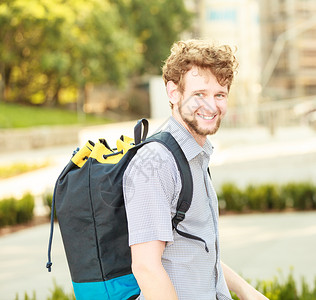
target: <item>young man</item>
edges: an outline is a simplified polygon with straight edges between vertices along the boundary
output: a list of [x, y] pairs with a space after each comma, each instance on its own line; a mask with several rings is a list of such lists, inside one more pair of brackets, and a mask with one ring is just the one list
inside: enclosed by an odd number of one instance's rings
[[132, 269], [141, 289], [141, 294], [138, 299], [158, 300], [224, 300], [231, 299], [229, 290], [234, 291], [241, 300], [262, 300], [267, 298], [258, 292], [220, 260], [218, 225], [218, 200], [207, 170], [213, 147], [206, 137], [217, 131], [226, 112], [228, 94], [237, 66], [236, 60], [229, 46], [215, 47], [202, 40], [191, 40], [184, 42], [179, 42], [174, 44], [163, 68], [163, 76], [172, 110], [172, 115], [164, 130], [170, 132], [179, 144], [189, 163], [193, 179], [193, 196], [191, 205], [183, 221], [179, 223], [178, 229], [203, 239], [205, 243], [184, 237], [172, 230], [171, 220], [175, 213], [178, 198], [181, 188], [181, 178], [173, 155], [160, 143], [150, 143], [141, 148], [131, 162], [124, 175], [124, 194], [127, 213], [132, 260]]

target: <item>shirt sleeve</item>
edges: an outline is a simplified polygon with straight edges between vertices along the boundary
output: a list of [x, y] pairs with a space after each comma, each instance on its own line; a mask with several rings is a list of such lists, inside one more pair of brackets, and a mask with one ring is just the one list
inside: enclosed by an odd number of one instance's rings
[[181, 178], [176, 163], [172, 154], [168, 149], [158, 142], [152, 142], [143, 146], [137, 153], [128, 165], [123, 177], [123, 191], [128, 223], [129, 237], [129, 245], [132, 245], [157, 240], [169, 242], [173, 241], [172, 225], [171, 218], [176, 205], [181, 187]]

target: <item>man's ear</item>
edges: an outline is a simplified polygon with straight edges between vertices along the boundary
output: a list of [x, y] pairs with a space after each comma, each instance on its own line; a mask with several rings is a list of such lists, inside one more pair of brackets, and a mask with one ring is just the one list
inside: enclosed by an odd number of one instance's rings
[[172, 81], [168, 81], [166, 86], [167, 92], [168, 97], [171, 104], [173, 105], [177, 104], [180, 100], [180, 96], [181, 96], [178, 90], [178, 86]]

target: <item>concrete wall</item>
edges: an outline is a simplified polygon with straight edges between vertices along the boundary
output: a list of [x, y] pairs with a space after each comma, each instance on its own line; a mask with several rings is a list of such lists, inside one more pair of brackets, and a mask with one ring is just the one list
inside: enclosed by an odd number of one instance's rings
[[79, 135], [80, 127], [76, 126], [59, 126], [55, 127], [45, 127], [21, 129], [4, 129], [0, 130], [0, 153], [5, 152], [23, 150], [29, 150], [53, 146], [58, 146], [63, 145], [74, 144], [78, 143], [79, 139]]
[[170, 116], [171, 114], [171, 109], [169, 104], [169, 100], [167, 95], [165, 85], [161, 76], [154, 76], [150, 78], [149, 84], [150, 106], [150, 117], [154, 119], [164, 119]]

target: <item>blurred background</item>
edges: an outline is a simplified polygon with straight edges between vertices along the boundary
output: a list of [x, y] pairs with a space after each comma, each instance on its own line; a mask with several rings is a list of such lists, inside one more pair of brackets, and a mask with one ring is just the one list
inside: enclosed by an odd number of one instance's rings
[[255, 284], [271, 299], [316, 299], [315, 277], [316, 273], [316, 198], [316, 0], [41, 0], [0, 0], [0, 265], [0, 300], [30, 297], [35, 290], [37, 299], [67, 299], [54, 287], [52, 279], [68, 292], [72, 287], [58, 230], [54, 247], [58, 264], [53, 274], [47, 274], [45, 268], [46, 244], [48, 240], [48, 216], [53, 186], [58, 175], [76, 147], [81, 146], [89, 139], [94, 140], [105, 137], [114, 143], [121, 134], [132, 135], [135, 120], [145, 117], [150, 119], [150, 132], [156, 131], [171, 113], [161, 75], [161, 68], [173, 42], [180, 39], [203, 38], [218, 44], [226, 44], [235, 49], [240, 66], [230, 92], [228, 113], [218, 134], [210, 138], [216, 149], [211, 161], [212, 178], [219, 195], [222, 250], [222, 259]]

